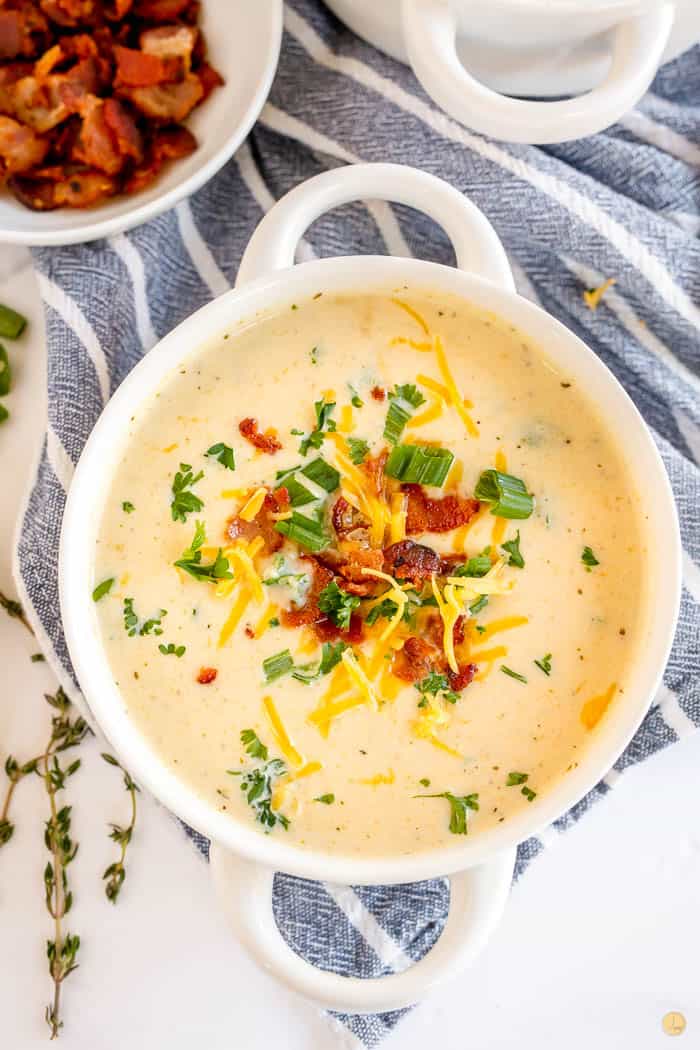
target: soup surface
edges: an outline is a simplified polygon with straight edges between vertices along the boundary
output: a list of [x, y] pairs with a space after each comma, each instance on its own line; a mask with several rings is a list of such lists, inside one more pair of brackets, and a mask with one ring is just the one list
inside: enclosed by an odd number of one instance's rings
[[624, 685], [642, 633], [639, 564], [645, 558], [644, 517], [620, 450], [581, 391], [517, 330], [457, 298], [408, 288], [394, 295], [318, 296], [222, 335], [170, 375], [158, 393], [136, 409], [99, 530], [95, 559], [95, 605], [110, 666], [130, 715], [169, 767], [217, 809], [295, 844], [350, 855], [401, 855], [455, 843], [520, 811], [572, 769]]

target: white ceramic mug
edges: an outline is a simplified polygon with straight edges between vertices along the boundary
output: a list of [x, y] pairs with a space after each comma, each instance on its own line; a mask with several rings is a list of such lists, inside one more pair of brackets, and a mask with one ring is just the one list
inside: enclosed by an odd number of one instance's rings
[[[485, 217], [455, 189], [431, 175], [395, 164], [340, 167], [309, 180], [285, 196], [260, 223], [242, 260], [237, 287], [193, 314], [150, 351], [123, 383], [101, 415], [76, 468], [65, 511], [60, 550], [60, 598], [65, 632], [74, 667], [92, 712], [130, 773], [187, 823], [212, 839], [211, 871], [219, 897], [246, 949], [268, 972], [322, 1006], [353, 1013], [388, 1011], [408, 1005], [473, 961], [499, 919], [506, 902], [517, 844], [568, 811], [609, 769], [639, 725], [657, 689], [672, 640], [680, 595], [680, 544], [676, 514], [668, 480], [656, 448], [635, 406], [608, 370], [580, 340], [543, 311], [516, 294], [503, 248]], [[664, 557], [640, 566], [640, 593], [645, 592], [646, 636], [625, 694], [620, 695], [593, 736], [576, 769], [507, 822], [444, 848], [407, 857], [360, 858], [303, 849], [286, 842], [283, 835], [265, 835], [217, 810], [181, 781], [131, 721], [104, 655], [92, 593], [95, 539], [113, 473], [123, 453], [127, 423], [137, 404], [150, 397], [193, 351], [242, 322], [307, 299], [319, 291], [344, 294], [389, 291], [398, 286], [456, 294], [510, 321], [546, 350], [553, 363], [593, 397], [609, 427], [623, 432], [633, 481], [647, 494], [650, 550], [664, 549]], [[272, 883], [275, 870], [338, 884], [396, 884], [449, 875], [452, 898], [445, 930], [432, 951], [404, 973], [363, 980], [320, 971], [297, 956], [282, 938], [272, 915]], [[346, 202], [375, 198], [399, 202], [425, 212], [443, 226], [454, 246], [458, 269], [420, 260], [356, 255], [294, 264], [295, 251], [308, 226], [323, 213]]]

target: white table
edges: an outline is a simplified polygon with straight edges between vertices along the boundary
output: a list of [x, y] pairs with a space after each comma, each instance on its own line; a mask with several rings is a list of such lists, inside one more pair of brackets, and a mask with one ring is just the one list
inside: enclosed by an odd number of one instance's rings
[[[573, 830], [557, 839], [514, 890], [503, 924], [474, 970], [415, 1010], [383, 1045], [384, 1050], [425, 1050], [426, 1043], [447, 1050], [591, 1050], [647, 1050], [700, 1046], [700, 987], [698, 961], [700, 938], [700, 735], [684, 741], [622, 777], [612, 794]], [[354, 1039], [338, 1035], [314, 1007], [293, 997], [254, 969], [228, 933], [214, 903], [206, 867], [172, 819], [151, 799], [141, 795], [137, 832], [129, 852], [127, 880], [116, 907], [104, 898], [100, 874], [115, 855], [104, 824], [126, 819], [128, 800], [117, 774], [99, 758], [100, 744], [92, 738], [82, 748], [83, 766], [68, 789], [80, 851], [70, 871], [76, 896], [69, 927], [81, 935], [80, 968], [64, 985], [64, 1050], [192, 1050], [258, 1050], [276, 1045], [291, 1050], [355, 1047]], [[44, 947], [49, 928], [42, 895], [44, 795], [41, 783], [32, 777], [16, 793], [14, 839], [0, 851], [0, 1046], [9, 1050], [32, 1050], [47, 1045], [43, 1011], [50, 992]], [[33, 319], [28, 337], [10, 346], [16, 377], [11, 420], [0, 429], [0, 589], [13, 593], [9, 562], [14, 523], [44, 419], [44, 339], [36, 286], [25, 255], [0, 246], [0, 298]], [[46, 664], [29, 662], [37, 646], [20, 624], [0, 617], [0, 761], [8, 751], [26, 759], [45, 741], [49, 715], [41, 693], [55, 686]], [[674, 1044], [662, 1030], [661, 1017], [672, 1008], [683, 1012], [689, 1026]]]

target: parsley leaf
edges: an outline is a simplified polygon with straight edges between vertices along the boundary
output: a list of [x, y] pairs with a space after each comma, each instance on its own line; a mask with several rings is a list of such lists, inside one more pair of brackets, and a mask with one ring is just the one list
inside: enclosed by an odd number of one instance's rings
[[335, 799], [335, 795], [333, 793], [329, 793], [317, 797], [312, 800], [326, 805], [330, 805], [334, 803]]
[[469, 558], [468, 561], [457, 566], [453, 570], [451, 574], [460, 577], [468, 577], [479, 578], [484, 576], [491, 570], [492, 566], [490, 555], [491, 548], [487, 547], [483, 552], [476, 556]]
[[425, 678], [415, 684], [415, 687], [421, 695], [422, 698], [418, 706], [421, 707], [427, 706], [427, 697], [430, 696], [436, 697], [438, 693], [442, 694], [443, 699], [451, 703], [455, 703], [459, 698], [459, 694], [451, 690], [448, 678], [445, 674], [431, 671]]
[[342, 630], [347, 630], [350, 624], [350, 620], [353, 610], [360, 605], [359, 597], [349, 594], [340, 588], [334, 578], [320, 593], [318, 600], [319, 609], [323, 612]]
[[179, 471], [175, 474], [172, 484], [171, 514], [173, 521], [180, 521], [185, 522], [188, 514], [200, 511], [204, 505], [203, 501], [189, 489], [204, 477], [203, 471], [193, 474], [191, 465], [181, 463]]
[[186, 647], [183, 645], [177, 646], [173, 643], [169, 643], [166, 645], [161, 643], [158, 648], [160, 653], [164, 655], [174, 655], [178, 658], [182, 657], [186, 651]]
[[104, 580], [93, 589], [92, 598], [94, 602], [100, 601], [103, 597], [109, 593], [115, 581], [115, 578], [109, 578]]
[[214, 561], [208, 564], [202, 562], [202, 554], [201, 549], [206, 539], [205, 523], [197, 520], [193, 538], [189, 547], [183, 551], [181, 558], [173, 564], [198, 580], [213, 582], [233, 578], [228, 559], [222, 555], [222, 548], [218, 548]]
[[509, 772], [506, 781], [506, 786], [518, 786], [526, 782], [529, 778], [529, 774], [520, 772]]
[[142, 636], [151, 635], [162, 635], [163, 631], [161, 621], [167, 614], [166, 610], [160, 609], [157, 615], [146, 620], [139, 626], [139, 618], [134, 608], [134, 599], [129, 597], [124, 599], [123, 606], [123, 618], [124, 628], [130, 638], [136, 635]]
[[551, 660], [552, 654], [547, 652], [540, 660], [533, 660], [534, 664], [546, 675], [549, 676], [551, 672]]
[[245, 748], [246, 752], [252, 757], [266, 762], [268, 756], [268, 749], [260, 740], [255, 732], [251, 729], [243, 729], [240, 734], [240, 739]]
[[316, 417], [316, 427], [300, 442], [299, 453], [304, 456], [308, 453], [309, 448], [319, 449], [323, 442], [325, 434], [336, 430], [336, 422], [330, 418], [335, 407], [335, 402], [327, 402], [323, 399], [313, 403]]
[[[273, 785], [278, 778], [286, 775], [287, 769], [286, 764], [280, 759], [273, 759], [261, 767], [245, 772], [241, 777], [240, 789], [245, 793], [247, 802], [252, 809], [256, 819], [268, 831], [279, 824], [286, 830], [289, 826], [289, 821], [287, 817], [272, 808]], [[233, 775], [239, 775], [237, 771], [228, 771]]]
[[594, 554], [590, 546], [585, 546], [582, 551], [581, 560], [587, 571], [591, 572], [592, 568], [600, 564], [600, 563]]
[[222, 442], [220, 442], [213, 445], [206, 451], [205, 456], [214, 458], [227, 469], [235, 471], [235, 458], [233, 448]]
[[366, 457], [369, 451], [369, 445], [367, 441], [349, 436], [347, 439], [349, 450], [350, 458], [353, 464], [358, 465], [362, 463]]
[[520, 533], [518, 529], [515, 538], [505, 543], [501, 544], [501, 549], [505, 551], [509, 554], [509, 559], [508, 564], [521, 569], [524, 568], [525, 562], [520, 549]]
[[122, 501], [122, 509], [124, 513], [130, 514], [134, 512], [135, 508], [134, 504], [129, 501]]
[[417, 798], [444, 798], [450, 803], [450, 816], [449, 829], [451, 833], [464, 835], [468, 834], [467, 817], [467, 810], [479, 811], [478, 792], [465, 796], [456, 796], [448, 791], [442, 793], [413, 796]]

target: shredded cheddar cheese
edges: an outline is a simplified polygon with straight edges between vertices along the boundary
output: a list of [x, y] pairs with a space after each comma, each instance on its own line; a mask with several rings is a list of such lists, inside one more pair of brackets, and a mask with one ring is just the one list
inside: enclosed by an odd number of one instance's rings
[[365, 567], [361, 571], [363, 575], [383, 580], [388, 583], [391, 589], [382, 598], [390, 597], [397, 604], [397, 610], [391, 618], [381, 634], [379, 640], [379, 644], [384, 643], [394, 631], [401, 621], [408, 600], [405, 593], [396, 583], [393, 577], [383, 572]]
[[239, 510], [238, 515], [243, 521], [252, 522], [262, 508], [266, 494], [266, 489], [260, 486], [250, 497], [241, 509]]
[[613, 698], [617, 688], [617, 684], [614, 681], [603, 694], [591, 698], [582, 706], [580, 714], [581, 721], [587, 730], [592, 730], [601, 720], [608, 708]]
[[432, 588], [443, 624], [443, 649], [449, 666], [453, 672], [458, 673], [459, 669], [454, 649], [454, 627], [459, 617], [463, 612], [463, 608], [456, 595], [454, 585], [446, 584], [441, 595], [435, 576], [431, 576], [431, 582]]
[[378, 773], [371, 777], [359, 779], [357, 782], [364, 785], [373, 786], [393, 784], [396, 778], [393, 769], [389, 769], [388, 774]]
[[250, 594], [247, 588], [242, 587], [240, 592], [221, 630], [217, 644], [219, 648], [222, 648], [230, 638], [239, 622], [250, 600]]
[[440, 418], [443, 414], [444, 410], [444, 403], [441, 398], [435, 398], [429, 406], [421, 412], [411, 417], [407, 424], [407, 428], [413, 428], [421, 426]]
[[461, 754], [447, 745], [437, 737], [437, 730], [447, 728], [451, 722], [448, 714], [435, 698], [431, 698], [412, 725], [413, 734], [418, 738], [426, 740], [434, 746], [458, 758], [462, 758]]
[[347, 670], [349, 676], [359, 691], [364, 697], [366, 702], [376, 710], [379, 705], [377, 695], [374, 686], [360, 666], [356, 656], [350, 648], [346, 648], [342, 654], [341, 659]]
[[269, 720], [275, 742], [287, 761], [294, 767], [303, 767], [304, 759], [292, 743], [271, 697], [266, 695], [261, 701]]
[[616, 278], [609, 278], [599, 287], [592, 289], [583, 291], [583, 298], [584, 302], [591, 311], [595, 312], [607, 290], [616, 283]]
[[441, 338], [438, 334], [435, 338], [434, 346], [439, 370], [450, 395], [450, 400], [464, 423], [468, 434], [473, 437], [478, 437], [479, 432], [467, 409], [465, 400], [458, 389], [449, 367]]
[[512, 616], [494, 620], [484, 626], [477, 636], [474, 632], [470, 632], [472, 636], [483, 642], [487, 641], [494, 635], [526, 624], [530, 621], [527, 616]]
[[391, 301], [397, 306], [406, 312], [421, 328], [426, 335], [430, 334], [428, 325], [424, 318], [411, 306], [404, 301], [397, 298], [392, 297]]
[[406, 494], [400, 492], [392, 495], [391, 500], [390, 535], [390, 542], [393, 544], [402, 541], [406, 535], [406, 527], [407, 507], [408, 499]]
[[344, 433], [351, 433], [353, 429], [353, 410], [351, 405], [344, 405], [340, 412], [340, 418], [338, 424], [338, 430]]
[[[451, 403], [451, 394], [447, 387], [436, 380], [423, 374], [419, 373], [416, 377], [416, 382], [425, 387], [429, 390], [434, 393], [446, 404]], [[430, 349], [433, 348], [431, 343]]]

